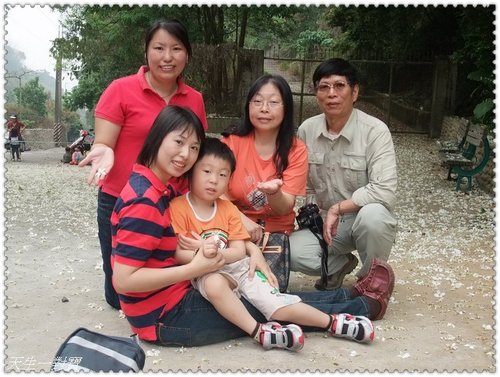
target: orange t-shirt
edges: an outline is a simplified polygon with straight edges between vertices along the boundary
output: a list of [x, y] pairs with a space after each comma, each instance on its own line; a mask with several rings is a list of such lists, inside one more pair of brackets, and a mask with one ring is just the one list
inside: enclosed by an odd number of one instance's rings
[[214, 206], [214, 211], [212, 215], [209, 219], [200, 219], [191, 207], [187, 198], [188, 193], [172, 200], [169, 207], [172, 220], [172, 225], [176, 234], [181, 234], [191, 236], [191, 230], [198, 234], [204, 239], [210, 238], [211, 236], [218, 235], [219, 249], [225, 249], [229, 241], [234, 240], [244, 240], [249, 239], [249, 235], [242, 224], [240, 212], [230, 201], [222, 199], [217, 199]]
[[[268, 204], [266, 195], [256, 188], [257, 183], [277, 178], [276, 168], [272, 157], [266, 160], [260, 157], [255, 148], [254, 133], [246, 136], [231, 135], [222, 139], [232, 150], [236, 158], [236, 169], [231, 178], [226, 195], [238, 208], [242, 212], [256, 223], [258, 219], [265, 220], [265, 230], [271, 232], [283, 231], [291, 233], [294, 229], [295, 213], [292, 208], [286, 215], [277, 215]], [[296, 137], [289, 153], [289, 164], [282, 177], [283, 182], [282, 191], [295, 196], [305, 196], [308, 170], [308, 158], [306, 145]]]

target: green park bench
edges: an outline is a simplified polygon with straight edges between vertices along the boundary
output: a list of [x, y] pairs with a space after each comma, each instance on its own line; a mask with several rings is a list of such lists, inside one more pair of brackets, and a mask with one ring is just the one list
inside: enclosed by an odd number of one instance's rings
[[[460, 149], [455, 152], [444, 152], [442, 156], [444, 164], [448, 167], [448, 180], [456, 180], [456, 191], [459, 191], [465, 179], [467, 183], [466, 191], [470, 191], [472, 187], [472, 177], [483, 171], [487, 164], [490, 156], [490, 147], [485, 129], [479, 125], [470, 125], [464, 142]], [[483, 145], [483, 152], [480, 158], [477, 152], [478, 148]]]

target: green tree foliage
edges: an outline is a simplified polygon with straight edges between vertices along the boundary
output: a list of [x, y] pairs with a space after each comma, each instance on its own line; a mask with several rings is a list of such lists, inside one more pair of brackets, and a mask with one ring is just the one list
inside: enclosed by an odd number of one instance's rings
[[[159, 18], [176, 18], [185, 24], [189, 31], [191, 42], [213, 45], [224, 43], [232, 43], [237, 47], [253, 47], [264, 48], [284, 37], [293, 39], [295, 34], [290, 31], [296, 29], [298, 23], [308, 19], [304, 15], [316, 8], [275, 6], [268, 7], [248, 6], [205, 6], [67, 6], [57, 7], [64, 15], [64, 37], [56, 40], [51, 51], [54, 56], [62, 58], [67, 70], [71, 71], [80, 83], [65, 99], [65, 104], [74, 110], [78, 108], [93, 108], [101, 93], [113, 79], [134, 73], [144, 61], [144, 33], [152, 21]], [[233, 76], [239, 78], [239, 69], [237, 59]], [[236, 78], [235, 83], [240, 83]]]
[[[6, 78], [5, 91], [5, 113], [7, 117], [13, 113], [19, 114], [21, 120], [30, 128], [41, 128], [52, 127], [54, 114], [54, 104], [53, 97], [55, 90], [55, 80], [47, 71], [34, 71], [24, 65], [25, 56], [24, 53], [7, 45], [6, 48], [5, 80]], [[62, 119], [64, 124], [69, 124], [78, 123], [79, 117], [77, 113], [71, 112], [63, 108]], [[34, 102], [29, 100], [34, 92], [36, 98], [42, 92], [46, 92], [47, 98], [44, 104], [41, 96]], [[33, 84], [35, 90], [25, 84], [35, 79], [36, 77], [38, 84]], [[20, 97], [22, 103], [17, 102]], [[41, 110], [43, 104], [45, 111]], [[21, 85], [22, 90], [18, 89]]]
[[457, 18], [457, 22], [459, 26], [463, 40], [462, 46], [453, 53], [452, 58], [459, 63], [468, 67], [471, 72], [467, 76], [471, 94], [465, 100], [467, 111], [473, 106], [473, 114], [475, 120], [486, 125], [491, 129], [494, 129], [494, 113], [495, 107], [494, 100], [495, 78], [494, 74], [495, 64], [494, 45], [495, 41], [494, 32], [494, 23], [495, 19], [493, 6], [485, 7], [469, 7], [458, 7]]
[[489, 6], [389, 6], [385, 7], [367, 6], [351, 7], [345, 6], [331, 7], [325, 17], [330, 27], [341, 27], [342, 33], [336, 45], [349, 56], [373, 56], [382, 59], [400, 60], [433, 57], [438, 55], [448, 56], [459, 64], [459, 75], [470, 80], [459, 80], [458, 86], [457, 110], [464, 116], [475, 115], [476, 120], [484, 122], [491, 127], [493, 119], [494, 40], [495, 5]]
[[189, 31], [192, 43], [201, 42], [211, 44], [222, 43], [224, 38], [224, 7], [208, 6], [199, 7], [181, 6], [123, 6], [75, 6], [58, 8], [65, 14], [65, 29], [64, 38], [57, 39], [51, 52], [56, 56], [61, 56], [80, 83], [65, 99], [65, 104], [71, 108], [93, 108], [103, 90], [113, 79], [135, 73], [141, 64], [145, 64], [144, 37], [145, 31], [153, 20], [161, 18], [178, 19], [185, 24]]
[[[264, 49], [275, 46], [300, 53], [322, 46], [333, 47], [346, 58], [354, 58], [358, 55], [391, 60], [427, 60], [437, 55], [451, 56], [460, 66], [459, 77], [469, 77], [469, 80], [459, 80], [458, 109], [472, 115], [475, 106], [484, 103], [476, 112], [477, 116], [486, 112], [492, 113], [493, 84], [494, 6], [317, 6], [203, 6], [73, 6], [59, 7], [65, 14], [64, 37], [57, 40], [52, 51], [55, 56], [60, 56], [79, 81], [79, 85], [64, 99], [66, 105], [73, 109], [80, 108], [92, 109], [105, 87], [115, 78], [135, 73], [140, 65], [144, 63], [144, 32], [153, 20], [160, 18], [177, 18], [185, 24], [189, 31], [192, 43], [214, 45], [233, 43], [236, 49], [241, 47]], [[236, 57], [233, 61], [234, 93], [238, 92], [240, 69]], [[224, 81], [224, 77], [213, 74], [211, 79]]]
[[449, 55], [455, 50], [457, 35], [457, 21], [454, 7], [400, 6], [361, 6], [357, 7], [345, 6], [331, 7], [325, 17], [330, 27], [341, 27], [342, 35], [338, 42], [338, 47], [353, 55], [375, 53], [382, 58], [395, 60], [422, 55], [435, 54]]
[[298, 48], [306, 53], [313, 50], [314, 47], [334, 47], [334, 40], [328, 32], [319, 30], [320, 31], [316, 31], [306, 30], [299, 34], [299, 36], [297, 39], [296, 44]]
[[14, 92], [20, 105], [33, 110], [38, 116], [43, 117], [47, 115], [46, 102], [49, 96], [48, 94], [44, 92], [44, 88], [40, 85], [38, 76], [19, 88], [15, 88]]

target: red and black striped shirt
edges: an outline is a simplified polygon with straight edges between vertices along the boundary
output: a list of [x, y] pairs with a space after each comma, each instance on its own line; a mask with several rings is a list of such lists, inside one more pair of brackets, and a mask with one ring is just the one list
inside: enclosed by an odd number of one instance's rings
[[[163, 184], [150, 169], [139, 164], [135, 164], [129, 179], [116, 203], [111, 217], [112, 233], [112, 251], [111, 262], [113, 267], [115, 262], [136, 267], [159, 268], [167, 268], [179, 265], [174, 258], [176, 247], [176, 236], [171, 224], [170, 214], [168, 210], [169, 202], [177, 195], [171, 186]], [[121, 306], [133, 330], [142, 339], [152, 341], [157, 340], [156, 329], [156, 324], [161, 316], [167, 311], [173, 308], [184, 296], [190, 288], [190, 281], [182, 281], [154, 291], [144, 292], [132, 292], [119, 295]]]

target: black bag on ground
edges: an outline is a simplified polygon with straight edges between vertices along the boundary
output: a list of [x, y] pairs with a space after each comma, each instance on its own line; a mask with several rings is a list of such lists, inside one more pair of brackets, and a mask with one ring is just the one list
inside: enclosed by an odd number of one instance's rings
[[279, 289], [282, 293], [286, 291], [288, 286], [290, 273], [290, 249], [289, 238], [287, 234], [283, 232], [265, 232], [262, 239], [258, 245], [261, 249], [265, 258], [273, 273], [279, 281]]
[[70, 335], [59, 348], [52, 364], [51, 371], [56, 372], [83, 371], [90, 372], [92, 371], [97, 372], [101, 371], [106, 372], [139, 372], [144, 368], [145, 360], [145, 353], [139, 344], [136, 335], [129, 337], [119, 337], [100, 334], [83, 328], [79, 328]]

